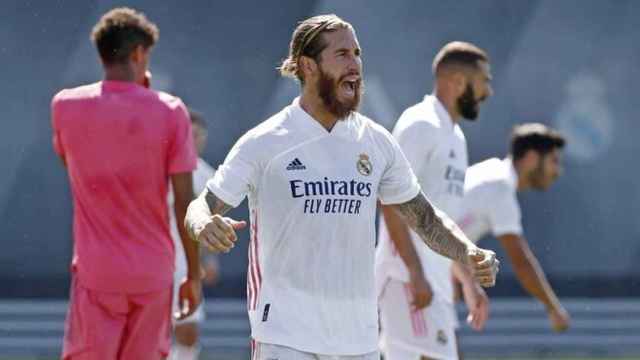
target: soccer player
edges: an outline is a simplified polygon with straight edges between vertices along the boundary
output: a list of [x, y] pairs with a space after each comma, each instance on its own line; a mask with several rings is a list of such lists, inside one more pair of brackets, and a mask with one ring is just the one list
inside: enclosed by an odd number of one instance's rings
[[[175, 320], [174, 327], [175, 344], [171, 348], [170, 360], [196, 360], [200, 351], [198, 346], [199, 330], [198, 326], [206, 318], [202, 303], [192, 315], [180, 320]], [[178, 229], [178, 223], [183, 226], [182, 221], [178, 222], [170, 211], [170, 227], [176, 253], [174, 280], [174, 288], [173, 313], [179, 313], [178, 298], [179, 285], [187, 275], [187, 262]], [[189, 115], [192, 125], [194, 144], [200, 157], [206, 146], [208, 134], [205, 121], [200, 113], [189, 109]], [[207, 180], [213, 177], [215, 171], [205, 160], [199, 157], [197, 167], [193, 173], [193, 188], [199, 192], [205, 189]], [[218, 260], [216, 254], [207, 254], [202, 260], [204, 275], [203, 280], [206, 285], [213, 285], [218, 277]], [[170, 209], [174, 208], [172, 192], [170, 192], [169, 201]]]
[[512, 132], [509, 155], [505, 159], [492, 158], [471, 166], [467, 172], [464, 205], [458, 224], [472, 241], [476, 242], [490, 232], [499, 240], [511, 261], [515, 273], [523, 287], [546, 307], [552, 327], [555, 331], [563, 331], [568, 328], [570, 319], [547, 280], [542, 269], [524, 237], [521, 221], [521, 210], [515, 193], [531, 189], [542, 190], [548, 189], [561, 173], [560, 151], [565, 146], [565, 140], [561, 134], [539, 123], [529, 123], [516, 126]]
[[[63, 359], [78, 359], [160, 359], [167, 356], [170, 344], [172, 288], [174, 264], [174, 248], [170, 234], [167, 207], [167, 188], [170, 180], [174, 190], [176, 218], [183, 218], [193, 194], [191, 173], [197, 161], [187, 110], [180, 99], [165, 93], [152, 91], [143, 86], [151, 49], [158, 39], [158, 28], [142, 14], [129, 8], [117, 8], [105, 13], [92, 30], [92, 39], [96, 46], [104, 69], [104, 81], [61, 91], [52, 99], [52, 120], [54, 148], [67, 168], [74, 202], [74, 249], [72, 265], [72, 286], [63, 345]], [[189, 240], [183, 227], [181, 233], [188, 264], [188, 277], [179, 290], [184, 317], [192, 313], [200, 302], [201, 283], [197, 244]]]
[[354, 360], [377, 359], [378, 320], [374, 281], [374, 222], [377, 200], [390, 205], [419, 233], [426, 244], [443, 254], [474, 267], [476, 277], [483, 285], [490, 286], [494, 283], [498, 264], [494, 253], [475, 247], [446, 215], [434, 209], [422, 193], [416, 179], [398, 145], [384, 128], [357, 112], [363, 84], [361, 51], [353, 26], [334, 15], [322, 15], [303, 20], [293, 32], [288, 55], [280, 67], [281, 74], [299, 79], [302, 93], [281, 111], [249, 131], [238, 140], [201, 195], [190, 204], [185, 224], [193, 239], [219, 252], [229, 252], [237, 238], [234, 231], [246, 224], [223, 216], [227, 210], [238, 205], [248, 195], [251, 220], [247, 293], [254, 359], [349, 359]]
[[[411, 165], [425, 194], [434, 205], [454, 218], [459, 214], [463, 199], [465, 175], [468, 164], [466, 139], [459, 125], [460, 119], [477, 120], [480, 104], [492, 94], [489, 58], [484, 50], [468, 42], [452, 42], [445, 45], [435, 56], [432, 66], [435, 82], [433, 93], [424, 97], [423, 101], [405, 110], [395, 126], [393, 134]], [[410, 231], [395, 211], [387, 206], [383, 206], [378, 249], [376, 255], [376, 281], [380, 304], [382, 349], [387, 360], [406, 359], [438, 359], [445, 360], [458, 358], [455, 331], [457, 324], [453, 298], [452, 261], [426, 247], [413, 244], [421, 240], [419, 234]], [[462, 282], [464, 294], [470, 313], [469, 320], [474, 328], [481, 329], [488, 314], [488, 300], [482, 289], [478, 288], [464, 266], [453, 263], [453, 275]]]

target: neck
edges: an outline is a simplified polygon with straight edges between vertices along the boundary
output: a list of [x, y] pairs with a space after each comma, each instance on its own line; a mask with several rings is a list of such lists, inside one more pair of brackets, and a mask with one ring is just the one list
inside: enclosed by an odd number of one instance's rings
[[309, 90], [308, 86], [304, 86], [300, 99], [300, 105], [314, 120], [318, 122], [328, 131], [332, 130], [338, 120], [336, 116], [327, 110], [321, 98], [313, 91]]
[[124, 65], [113, 65], [105, 67], [104, 74], [104, 79], [108, 81], [137, 82], [137, 77], [135, 72], [130, 66]]
[[453, 123], [458, 123], [461, 117], [461, 116], [457, 109], [457, 105], [456, 98], [452, 96], [450, 92], [446, 91], [440, 86], [436, 86], [434, 90], [433, 95], [443, 104], [449, 115]]

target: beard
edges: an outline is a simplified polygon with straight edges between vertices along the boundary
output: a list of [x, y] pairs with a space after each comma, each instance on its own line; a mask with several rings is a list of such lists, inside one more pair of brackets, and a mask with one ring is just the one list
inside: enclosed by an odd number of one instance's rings
[[318, 94], [322, 100], [324, 105], [328, 111], [339, 119], [346, 119], [353, 112], [358, 109], [363, 91], [362, 80], [359, 80], [353, 84], [354, 96], [346, 100], [342, 101], [338, 98], [338, 91], [343, 79], [344, 78], [353, 74], [347, 74], [338, 79], [334, 78], [320, 67], [320, 77], [316, 85]]
[[462, 117], [468, 120], [473, 121], [477, 119], [479, 112], [479, 103], [484, 99], [476, 100], [474, 91], [470, 84], [468, 83], [464, 93], [457, 99], [457, 106], [460, 113]]

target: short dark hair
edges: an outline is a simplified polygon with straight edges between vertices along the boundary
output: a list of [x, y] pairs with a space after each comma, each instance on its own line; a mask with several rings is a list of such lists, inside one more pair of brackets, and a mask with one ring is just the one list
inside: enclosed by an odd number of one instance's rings
[[353, 28], [350, 24], [334, 14], [328, 14], [311, 17], [299, 23], [293, 33], [289, 48], [289, 53], [287, 57], [278, 68], [282, 76], [296, 78], [302, 83], [305, 83], [299, 66], [299, 60], [301, 56], [307, 56], [317, 61], [320, 54], [328, 45], [322, 34], [335, 31], [344, 28]]
[[115, 8], [104, 14], [94, 27], [91, 34], [91, 38], [95, 45], [104, 64], [109, 65], [126, 63], [131, 53], [137, 46], [141, 45], [146, 48], [153, 46], [157, 41], [159, 37], [159, 31], [156, 25], [147, 19], [144, 14], [133, 9], [125, 7]]
[[511, 136], [510, 149], [510, 153], [514, 160], [518, 160], [525, 156], [528, 150], [533, 150], [543, 156], [557, 148], [560, 149], [564, 147], [566, 143], [565, 138], [558, 132], [540, 123], [525, 123], [514, 127]]
[[486, 52], [477, 46], [471, 43], [459, 41], [454, 41], [447, 44], [441, 49], [435, 57], [432, 64], [432, 70], [434, 75], [439, 73], [443, 68], [454, 65], [477, 69], [479, 61], [489, 62], [489, 58]]
[[188, 107], [188, 111], [190, 119], [192, 123], [193, 124], [197, 125], [205, 129], [207, 128], [207, 125], [204, 119], [204, 117], [202, 113], [198, 111]]

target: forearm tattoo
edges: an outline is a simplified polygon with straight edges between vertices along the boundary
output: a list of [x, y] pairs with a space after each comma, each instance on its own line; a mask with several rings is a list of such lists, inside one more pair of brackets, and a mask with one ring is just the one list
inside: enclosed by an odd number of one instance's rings
[[222, 215], [229, 211], [232, 207], [218, 198], [209, 190], [205, 189], [202, 194], [189, 205], [185, 219], [185, 228], [187, 229], [188, 233], [192, 240], [197, 241], [194, 231], [196, 226], [208, 222], [212, 215], [217, 214]]
[[422, 192], [413, 199], [405, 203], [394, 206], [406, 222], [408, 226], [412, 228], [431, 249], [444, 256], [460, 262], [466, 262], [467, 250], [466, 238], [455, 233], [457, 229], [453, 221], [445, 221], [437, 214], [435, 209]]
[[222, 215], [229, 211], [232, 207], [221, 200], [214, 195], [209, 189], [205, 189], [206, 193], [205, 196], [205, 200], [208, 206], [211, 215], [216, 214]]

